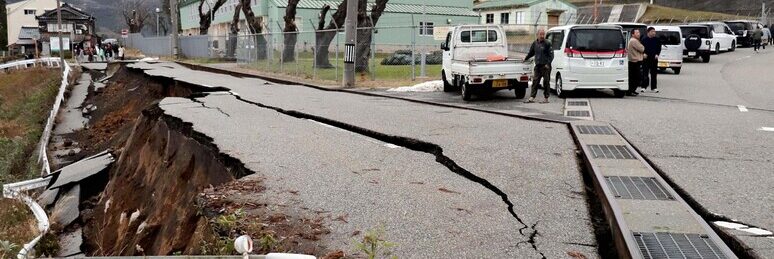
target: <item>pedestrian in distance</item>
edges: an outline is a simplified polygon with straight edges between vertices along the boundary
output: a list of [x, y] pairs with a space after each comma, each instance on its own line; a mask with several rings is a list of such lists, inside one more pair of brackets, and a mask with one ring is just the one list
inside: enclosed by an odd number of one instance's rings
[[644, 45], [640, 42], [641, 34], [640, 30], [633, 30], [632, 35], [630, 39], [627, 47], [628, 61], [628, 65], [629, 87], [627, 94], [629, 96], [638, 96], [637, 89], [642, 81], [640, 73], [641, 73], [643, 60], [644, 59], [645, 49]]
[[118, 57], [121, 59], [119, 60], [124, 60], [124, 58], [125, 50], [123, 46], [122, 45], [118, 47]]
[[647, 30], [647, 36], [642, 39], [642, 43], [645, 47], [645, 51], [643, 64], [643, 78], [649, 76], [649, 83], [647, 79], [643, 80], [641, 92], [645, 92], [649, 85], [652, 92], [659, 93], [657, 82], [658, 66], [658, 60], [661, 53], [662, 44], [660, 40], [656, 35], [655, 28], [649, 27]]
[[540, 103], [549, 103], [549, 97], [551, 65], [554, 57], [551, 43], [546, 40], [546, 31], [542, 28], [537, 31], [537, 39], [532, 44], [527, 55], [524, 60], [525, 62], [534, 56], [535, 62], [534, 73], [530, 98], [524, 102], [527, 103], [534, 103], [538, 90], [541, 86], [540, 82], [542, 78], [543, 83], [542, 86], [544, 97], [545, 99]]
[[756, 28], [752, 34], [754, 49], [755, 52], [758, 52], [761, 47], [761, 42], [763, 34], [763, 32], [761, 29], [761, 28], [756, 27]]
[[105, 61], [104, 50], [105, 49], [101, 48], [103, 47], [98, 45], [97, 48], [97, 55], [99, 59], [99, 61]]

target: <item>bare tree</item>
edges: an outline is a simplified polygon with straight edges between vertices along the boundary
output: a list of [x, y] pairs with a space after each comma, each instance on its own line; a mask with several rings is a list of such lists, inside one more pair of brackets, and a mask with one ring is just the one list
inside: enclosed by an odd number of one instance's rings
[[242, 9], [242, 3], [238, 1], [237, 7], [236, 5], [230, 26], [228, 45], [226, 53], [226, 57], [234, 58], [237, 46], [237, 39], [239, 31], [239, 27], [240, 13]]
[[200, 35], [204, 35], [208, 34], [208, 30], [211, 25], [212, 21], [213, 14], [222, 6], [226, 3], [226, 0], [218, 0], [213, 4], [206, 9], [203, 8], [205, 2], [211, 5], [210, 0], [200, 0], [198, 11], [199, 11]]
[[263, 32], [263, 17], [256, 17], [252, 9], [250, 4], [252, 0], [240, 0], [242, 4], [242, 10], [246, 20], [250, 33], [254, 35], [256, 52], [256, 59], [267, 59], [268, 48], [267, 41], [261, 33]]
[[137, 33], [141, 32], [145, 25], [146, 20], [151, 17], [151, 13], [152, 13], [145, 0], [129, 0], [121, 3], [120, 12], [124, 19], [126, 24], [129, 28], [129, 33]]
[[[368, 1], [364, 0], [358, 0], [358, 28], [363, 28], [367, 27], [369, 29], [358, 29], [357, 33], [358, 45], [356, 49], [356, 72], [368, 72], [368, 58], [371, 51], [372, 31], [385, 9], [388, 0], [376, 0], [372, 7], [370, 17], [367, 13], [368, 5]], [[320, 20], [318, 24], [318, 29], [323, 31], [316, 33], [316, 44], [315, 48], [316, 62], [317, 67], [324, 68], [332, 68], [329, 59], [329, 47], [332, 41], [335, 37], [338, 29], [342, 26], [346, 17], [346, 2], [351, 0], [345, 0], [340, 3], [336, 11], [331, 16], [331, 22], [324, 28], [326, 16], [331, 7], [327, 5], [323, 6], [320, 13]]]
[[297, 42], [298, 30], [296, 23], [296, 11], [299, 0], [288, 0], [288, 4], [286, 10], [285, 16], [284, 17], [285, 25], [283, 37], [284, 39], [283, 62], [295, 62], [295, 47]]

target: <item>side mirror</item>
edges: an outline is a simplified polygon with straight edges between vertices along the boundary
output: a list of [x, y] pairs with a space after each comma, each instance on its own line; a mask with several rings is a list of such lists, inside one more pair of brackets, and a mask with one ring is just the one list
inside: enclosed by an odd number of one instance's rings
[[446, 42], [441, 43], [441, 47], [440, 45], [441, 50], [448, 51], [449, 49]]

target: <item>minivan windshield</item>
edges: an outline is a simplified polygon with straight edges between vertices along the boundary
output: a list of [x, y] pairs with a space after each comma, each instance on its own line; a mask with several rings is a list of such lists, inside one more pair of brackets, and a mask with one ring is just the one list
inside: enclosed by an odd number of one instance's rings
[[709, 30], [707, 26], [683, 26], [679, 27], [681, 28], [683, 38], [686, 38], [691, 35], [696, 35], [700, 37], [701, 38], [712, 38], [710, 35]]
[[663, 45], [680, 45], [682, 44], [680, 36], [680, 33], [673, 31], [658, 31], [657, 30], [656, 35], [660, 40]]
[[617, 51], [625, 48], [625, 43], [622, 32], [620, 30], [610, 29], [572, 29], [568, 39], [567, 48], [570, 48], [581, 51]]

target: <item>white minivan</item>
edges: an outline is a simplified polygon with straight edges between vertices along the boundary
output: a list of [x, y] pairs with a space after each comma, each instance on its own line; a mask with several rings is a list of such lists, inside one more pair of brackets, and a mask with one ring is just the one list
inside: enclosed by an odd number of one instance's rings
[[680, 74], [683, 61], [683, 49], [681, 28], [677, 26], [652, 26], [656, 31], [656, 35], [662, 44], [662, 49], [658, 61], [658, 68], [661, 70], [672, 69], [675, 74]]
[[570, 25], [551, 28], [547, 33], [547, 39], [552, 45], [554, 52], [551, 75], [555, 81], [551, 86], [562, 99], [571, 91], [578, 89], [612, 89], [616, 97], [623, 98], [628, 88], [628, 65], [626, 47], [626, 41], [621, 27], [617, 25]]
[[722, 22], [704, 22], [700, 23], [693, 23], [698, 24], [709, 25], [712, 33], [712, 48], [713, 53], [718, 54], [722, 51], [733, 51], [736, 49], [737, 41], [737, 37], [727, 24]]

